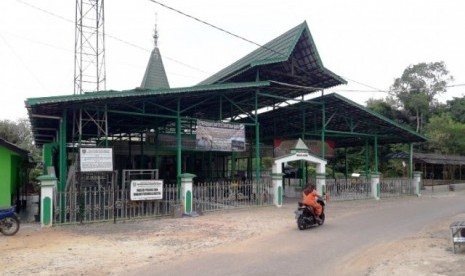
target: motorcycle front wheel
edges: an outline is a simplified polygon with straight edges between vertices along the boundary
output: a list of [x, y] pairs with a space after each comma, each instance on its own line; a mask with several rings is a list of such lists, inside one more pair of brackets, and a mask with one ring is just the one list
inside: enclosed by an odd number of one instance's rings
[[321, 220], [322, 221], [317, 224], [322, 225], [323, 225], [325, 220], [325, 216], [324, 212], [319, 216]]
[[299, 230], [303, 230], [306, 229], [306, 223], [303, 215], [300, 215], [297, 219], [297, 225], [299, 229]]
[[16, 234], [19, 230], [20, 224], [19, 219], [15, 217], [5, 217], [0, 223], [0, 232], [5, 235], [7, 236], [11, 236]]

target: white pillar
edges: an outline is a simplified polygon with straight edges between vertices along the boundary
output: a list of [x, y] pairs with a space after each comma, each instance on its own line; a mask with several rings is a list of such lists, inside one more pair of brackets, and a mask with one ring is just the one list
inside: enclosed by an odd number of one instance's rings
[[380, 174], [378, 173], [371, 173], [371, 186], [372, 192], [374, 199], [379, 200], [380, 198]]
[[413, 173], [413, 186], [415, 190], [415, 194], [418, 196], [421, 196], [421, 184], [422, 186], [421, 179], [421, 172], [416, 171], [414, 172]]
[[40, 217], [41, 227], [51, 227], [53, 223], [53, 208], [54, 204], [53, 200], [54, 196], [54, 191], [56, 188], [57, 182], [57, 178], [54, 176], [46, 175], [42, 175], [37, 178], [38, 181], [40, 181], [41, 192], [40, 205]]
[[273, 190], [274, 196], [273, 202], [275, 206], [280, 207], [282, 207], [283, 195], [283, 183], [282, 178], [284, 174], [282, 173], [272, 173]]
[[193, 199], [192, 192], [193, 183], [193, 179], [196, 175], [192, 174], [184, 173], [186, 174], [181, 174], [181, 200], [183, 207], [183, 214], [185, 214], [189, 215], [192, 211], [193, 204], [192, 203]]
[[326, 174], [324, 173], [317, 173], [316, 176], [316, 185], [317, 193], [323, 197], [325, 200], [326, 196], [326, 184], [325, 186]]

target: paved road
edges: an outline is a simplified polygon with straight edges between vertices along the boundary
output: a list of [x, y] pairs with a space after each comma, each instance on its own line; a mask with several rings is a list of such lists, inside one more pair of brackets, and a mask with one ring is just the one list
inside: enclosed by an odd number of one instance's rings
[[295, 224], [291, 227], [277, 231], [271, 234], [253, 239], [234, 245], [216, 248], [198, 255], [185, 257], [155, 267], [149, 266], [137, 272], [137, 275], [199, 275], [299, 275], [308, 274], [311, 269], [311, 275], [336, 275], [338, 262], [361, 250], [385, 241], [390, 241], [403, 238], [415, 234], [425, 226], [432, 224], [436, 221], [465, 212], [465, 192], [459, 192], [452, 195], [432, 196], [425, 196], [418, 198], [410, 197], [402, 199], [374, 201], [359, 201], [342, 204], [328, 204], [327, 219], [324, 226], [308, 230], [299, 231]]

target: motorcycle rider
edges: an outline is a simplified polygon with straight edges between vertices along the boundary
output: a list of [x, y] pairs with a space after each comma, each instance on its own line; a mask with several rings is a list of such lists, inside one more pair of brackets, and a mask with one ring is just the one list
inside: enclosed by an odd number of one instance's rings
[[313, 208], [315, 217], [318, 223], [321, 223], [322, 221], [320, 217], [320, 216], [322, 212], [322, 207], [318, 202], [317, 204], [317, 199], [318, 195], [314, 185], [312, 184], [308, 184], [306, 188], [304, 189], [303, 194], [303, 199], [302, 203]]

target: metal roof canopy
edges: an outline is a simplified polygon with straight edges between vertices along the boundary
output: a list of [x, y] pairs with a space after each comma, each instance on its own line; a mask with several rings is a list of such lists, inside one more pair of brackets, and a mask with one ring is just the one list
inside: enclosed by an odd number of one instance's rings
[[[60, 120], [66, 115], [66, 141], [73, 142], [73, 123], [75, 112], [100, 113], [105, 112], [109, 136], [125, 133], [140, 133], [165, 126], [174, 130], [179, 118], [183, 124], [192, 119], [222, 120], [229, 118], [245, 123], [260, 124], [260, 141], [268, 141], [277, 135], [283, 138], [297, 138], [303, 136], [321, 136], [322, 117], [325, 116], [325, 136], [335, 141], [337, 147], [364, 145], [367, 137], [377, 136], [378, 144], [391, 143], [404, 143], [426, 141], [424, 137], [336, 94], [328, 95], [312, 100], [313, 103], [303, 102], [257, 115], [259, 120], [254, 120], [256, 110], [264, 107], [277, 106], [292, 99], [302, 98], [306, 95], [337, 85], [344, 84], [344, 80], [324, 67], [319, 56], [307, 25], [304, 22], [244, 57], [196, 86], [184, 88], [136, 89], [124, 91], [111, 91], [95, 92], [78, 95], [32, 98], [26, 100], [26, 106], [28, 110], [36, 145], [56, 141], [60, 127]], [[95, 133], [99, 131], [95, 124], [82, 124], [82, 133]], [[249, 118], [239, 119], [242, 114], [248, 114]], [[322, 114], [322, 102], [325, 107]], [[83, 139], [95, 138], [88, 136]]]
[[[270, 86], [270, 82], [254, 82], [252, 83], [237, 83], [167, 89], [145, 90], [138, 89], [123, 91], [113, 91], [95, 92], [77, 95], [27, 99], [26, 103], [36, 144], [41, 145], [49, 142], [53, 142], [59, 129], [59, 124], [66, 111], [67, 121], [67, 141], [72, 141], [73, 121], [72, 116], [75, 111], [83, 110], [87, 112], [108, 112], [108, 133], [112, 135], [123, 133], [137, 133], [144, 132], [161, 125], [169, 126], [176, 123], [179, 104], [179, 114], [184, 119], [193, 119], [198, 118], [212, 120], [221, 120], [219, 113], [224, 113], [223, 117], [229, 117], [247, 110], [255, 108], [248, 103], [235, 102], [236, 97], [251, 98], [257, 89]], [[91, 129], [96, 127], [92, 124], [83, 125], [82, 133], [97, 133]], [[225, 103], [230, 101], [229, 110], [219, 103], [222, 98]], [[264, 102], [258, 104], [263, 107]]]
[[[262, 140], [269, 140], [275, 137], [294, 139], [301, 137], [303, 133], [306, 138], [313, 137], [321, 137], [323, 117], [325, 117], [325, 139], [334, 141], [336, 147], [364, 146], [366, 140], [376, 138], [378, 144], [389, 144], [402, 143], [425, 142], [427, 138], [407, 127], [399, 124], [338, 94], [334, 93], [297, 103], [259, 114], [258, 120], [261, 126], [260, 131], [262, 136]], [[240, 121], [247, 121], [247, 119], [243, 119]], [[279, 129], [275, 128], [279, 125]]]
[[[152, 90], [90, 93], [81, 95], [32, 99], [27, 100], [34, 136], [38, 145], [48, 142], [52, 142], [59, 127], [59, 120], [63, 115], [63, 111], [67, 110], [67, 117], [71, 118], [73, 112], [80, 109], [100, 111], [107, 110], [109, 114], [108, 119], [109, 133], [113, 135], [120, 133], [137, 133], [144, 132], [161, 125], [171, 125], [176, 124], [178, 99], [180, 103], [181, 119], [197, 119], [220, 120], [220, 113], [222, 113], [221, 120], [242, 113], [246, 110], [253, 114], [253, 104], [233, 102], [234, 97], [244, 97], [253, 98], [256, 93], [260, 108], [267, 106], [259, 99], [272, 97], [282, 91], [281, 86], [268, 82], [249, 83], [213, 85], [205, 87], [195, 87], [187, 89]], [[377, 138], [378, 144], [409, 143], [426, 141], [425, 137], [337, 94], [329, 94], [317, 98], [258, 114], [261, 141], [270, 142], [274, 137], [293, 139], [304, 136], [308, 138], [321, 136], [323, 115], [322, 108], [324, 102], [325, 126], [325, 139], [334, 141], [337, 147], [364, 146], [367, 139]], [[72, 140], [72, 120], [69, 118], [67, 125], [67, 142]], [[236, 122], [253, 124], [253, 116], [236, 120]]]
[[223, 69], [200, 83], [200, 85], [219, 83], [252, 81], [261, 80], [271, 80], [288, 83], [301, 86], [314, 87], [314, 91], [346, 83], [344, 79], [324, 67], [307, 24], [304, 20], [304, 22], [295, 27]]

